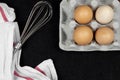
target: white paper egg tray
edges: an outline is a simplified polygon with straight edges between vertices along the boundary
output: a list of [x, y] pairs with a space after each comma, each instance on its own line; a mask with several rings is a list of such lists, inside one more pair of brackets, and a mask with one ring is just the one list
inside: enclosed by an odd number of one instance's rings
[[[59, 32], [59, 45], [62, 50], [69, 51], [109, 51], [120, 50], [120, 4], [118, 0], [63, 0], [60, 5], [60, 15]], [[74, 12], [74, 9], [78, 6], [81, 5], [90, 5], [88, 6], [92, 7], [93, 11], [95, 11], [99, 6], [104, 5], [108, 5], [112, 7], [114, 11], [114, 17], [112, 21], [108, 24], [103, 25], [99, 23], [94, 19], [89, 23], [84, 25], [90, 25], [94, 32], [97, 31], [95, 30], [102, 26], [106, 26], [111, 27], [114, 31], [115, 35], [114, 42], [112, 44], [108, 45], [101, 45], [97, 44], [95, 40], [92, 41], [90, 45], [83, 46], [77, 45], [74, 43], [73, 38], [73, 33], [74, 29], [77, 25], [81, 25], [79, 24], [75, 21], [74, 20], [73, 16]]]

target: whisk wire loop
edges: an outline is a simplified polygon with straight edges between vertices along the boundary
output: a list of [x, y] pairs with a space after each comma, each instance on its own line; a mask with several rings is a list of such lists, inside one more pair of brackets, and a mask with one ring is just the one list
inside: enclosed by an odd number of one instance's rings
[[27, 41], [29, 37], [35, 33], [35, 32], [41, 28], [51, 19], [53, 14], [52, 7], [49, 2], [45, 1], [39, 1], [39, 2], [35, 4], [31, 11], [26, 23], [25, 27], [21, 35], [21, 40], [16, 44], [15, 48], [15, 52], [20, 49], [21, 49], [22, 45]]

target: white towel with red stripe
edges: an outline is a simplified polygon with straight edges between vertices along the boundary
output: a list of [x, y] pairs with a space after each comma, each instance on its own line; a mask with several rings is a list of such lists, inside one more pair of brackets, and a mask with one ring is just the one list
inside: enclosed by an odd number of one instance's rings
[[20, 64], [21, 50], [14, 54], [13, 53], [14, 47], [13, 47], [15, 43], [19, 41], [20, 39], [19, 29], [18, 26], [17, 22], [14, 22], [15, 18], [15, 16], [14, 9], [7, 6], [8, 5], [4, 3], [0, 3], [0, 80], [58, 80], [56, 71], [52, 60], [50, 59], [44, 61], [38, 65], [34, 68], [33, 68], [29, 66], [25, 66], [21, 67]]

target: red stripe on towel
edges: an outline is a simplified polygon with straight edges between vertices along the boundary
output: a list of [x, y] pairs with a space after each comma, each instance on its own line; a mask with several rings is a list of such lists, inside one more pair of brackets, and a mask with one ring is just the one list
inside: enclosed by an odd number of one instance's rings
[[38, 67], [34, 68], [43, 74], [46, 75], [44, 71], [43, 71]]
[[14, 71], [14, 75], [25, 79], [28, 80], [34, 80], [32, 78], [20, 76], [16, 71]]
[[0, 7], [0, 11], [5, 22], [8, 22], [8, 20], [1, 6]]

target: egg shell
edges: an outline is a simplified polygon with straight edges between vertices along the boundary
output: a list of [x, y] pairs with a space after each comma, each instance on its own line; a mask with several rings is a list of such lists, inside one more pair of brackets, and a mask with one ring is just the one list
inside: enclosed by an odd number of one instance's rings
[[98, 44], [102, 45], [106, 45], [111, 44], [114, 40], [114, 32], [111, 28], [107, 27], [101, 27], [96, 31], [95, 36], [95, 38]]
[[76, 27], [76, 29], [74, 30], [73, 37], [74, 41], [79, 45], [88, 45], [90, 42], [91, 44], [91, 42], [93, 39], [93, 33], [92, 29], [88, 26], [80, 26]]
[[95, 16], [97, 21], [102, 24], [106, 24], [112, 21], [114, 16], [114, 10], [112, 9], [113, 8], [107, 5], [102, 5], [104, 6], [100, 6], [96, 11], [96, 12]]
[[91, 8], [89, 6], [85, 5], [81, 5], [77, 7], [74, 12], [74, 19], [80, 24], [86, 24], [90, 22], [92, 20], [93, 16], [93, 12]]

